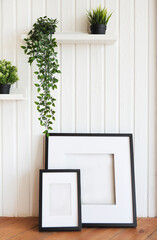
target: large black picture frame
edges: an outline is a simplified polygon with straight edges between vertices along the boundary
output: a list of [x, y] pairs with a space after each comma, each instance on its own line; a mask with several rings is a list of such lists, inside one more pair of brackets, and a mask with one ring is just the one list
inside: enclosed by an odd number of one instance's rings
[[[81, 138], [79, 137], [88, 138], [96, 138], [94, 139], [101, 138], [108, 138], [108, 139], [112, 138], [116, 138], [118, 143], [118, 139], [127, 138], [129, 142], [129, 154], [128, 152], [130, 159], [130, 169], [131, 173], [130, 177], [131, 181], [131, 185], [132, 203], [132, 222], [126, 223], [128, 222], [104, 222], [106, 223], [100, 222], [92, 222], [94, 221], [88, 222], [82, 222], [82, 226], [85, 227], [128, 227], [133, 228], [137, 226], [136, 211], [136, 204], [135, 185], [134, 165], [133, 142], [132, 134], [128, 133], [118, 134], [114, 133], [110, 134], [106, 133], [98, 133], [100, 134], [94, 133], [50, 133], [49, 137], [46, 137], [45, 148], [45, 168], [47, 169], [51, 168], [49, 166], [50, 157], [49, 159], [49, 148], [52, 146], [49, 146], [50, 138], [59, 137], [63, 138], [66, 137], [74, 137]], [[52, 160], [52, 155], [51, 157], [51, 161], [53, 161], [54, 159]], [[61, 146], [60, 146], [61, 148], [63, 147]]]
[[[78, 169], [54, 169], [52, 170], [40, 170], [39, 175], [39, 231], [80, 231], [82, 227], [81, 214], [81, 197], [80, 178], [80, 170]], [[76, 217], [75, 218], [77, 223], [76, 226], [62, 226], [56, 227], [54, 221], [52, 221], [52, 225], [47, 227], [48, 226], [43, 226], [43, 216], [44, 214], [43, 197], [47, 198], [43, 193], [44, 185], [46, 185], [48, 184], [45, 184], [43, 178], [45, 173], [46, 174], [54, 174], [54, 173], [61, 174], [61, 176], [63, 172], [64, 176], [63, 178], [67, 176], [64, 175], [70, 174], [72, 173], [72, 174], [76, 173], [76, 179], [73, 175], [73, 178], [71, 178], [76, 180], [75, 193], [76, 196], [73, 198], [77, 201], [74, 202], [78, 202], [75, 205], [75, 213]], [[73, 211], [72, 207], [74, 207], [73, 201], [71, 196], [71, 200], [72, 201], [70, 201], [72, 205], [71, 210], [71, 216]], [[69, 190], [72, 196], [73, 192], [72, 189], [74, 189], [74, 187]], [[58, 196], [63, 200], [65, 200], [61, 197], [63, 196]], [[66, 216], [64, 216], [65, 220], [64, 219], [64, 223], [66, 219]], [[55, 177], [57, 175], [53, 176]], [[65, 182], [62, 183], [65, 184]], [[74, 218], [75, 217], [71, 218], [74, 219]]]

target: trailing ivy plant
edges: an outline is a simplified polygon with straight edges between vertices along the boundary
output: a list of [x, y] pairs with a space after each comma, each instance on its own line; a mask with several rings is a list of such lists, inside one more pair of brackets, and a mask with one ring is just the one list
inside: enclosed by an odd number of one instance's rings
[[32, 64], [35, 60], [38, 68], [38, 71], [33, 72], [37, 75], [38, 82], [34, 84], [37, 88], [38, 96], [37, 95], [38, 101], [34, 102], [37, 106], [37, 109], [40, 115], [39, 119], [41, 126], [45, 127], [44, 133], [48, 135], [49, 130], [53, 130], [52, 125], [55, 120], [55, 113], [54, 109], [56, 100], [53, 96], [53, 90], [57, 89], [57, 84], [58, 80], [56, 77], [56, 73], [60, 73], [59, 66], [57, 58], [57, 53], [55, 49], [57, 45], [56, 39], [53, 36], [57, 26], [57, 19], [51, 19], [46, 16], [44, 17], [37, 18], [37, 22], [33, 24], [32, 30], [28, 34], [28, 38], [24, 39], [27, 46], [21, 46], [24, 50], [25, 54], [29, 55], [28, 63]]

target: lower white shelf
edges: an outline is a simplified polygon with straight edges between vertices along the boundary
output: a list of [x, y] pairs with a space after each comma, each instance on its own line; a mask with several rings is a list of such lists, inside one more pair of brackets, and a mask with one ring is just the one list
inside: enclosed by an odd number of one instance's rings
[[18, 100], [17, 101], [21, 100], [21, 101], [26, 99], [26, 89], [22, 89], [14, 88], [16, 89], [11, 89], [10, 92], [10, 94], [0, 94], [0, 100], [6, 100], [4, 101], [9, 100], [11, 101], [16, 100], [14, 101]]

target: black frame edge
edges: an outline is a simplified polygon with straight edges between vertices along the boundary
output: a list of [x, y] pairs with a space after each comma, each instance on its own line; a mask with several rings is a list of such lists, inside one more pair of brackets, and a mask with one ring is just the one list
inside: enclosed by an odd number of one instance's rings
[[133, 212], [133, 223], [134, 227], [137, 227], [137, 222], [136, 207], [136, 197], [135, 182], [135, 178], [134, 163], [134, 158], [133, 143], [133, 137], [131, 133], [130, 140], [130, 151], [131, 167], [131, 175], [132, 191], [132, 196]]
[[104, 223], [106, 224], [100, 223], [84, 223], [83, 222], [82, 227], [95, 228], [135, 228], [137, 225], [133, 223]]
[[45, 137], [45, 169], [48, 169], [48, 142], [49, 140], [46, 134]]
[[[82, 228], [81, 209], [81, 192], [80, 175], [80, 169], [50, 169], [52, 170], [44, 169], [46, 170], [41, 169], [40, 171], [39, 169], [39, 230], [40, 232], [47, 231], [52, 231], [50, 232], [57, 231], [80, 231]], [[77, 190], [78, 208], [78, 227], [42, 227], [42, 192], [43, 188], [42, 183], [42, 176], [44, 172], [73, 172], [77, 173]]]
[[91, 136], [96, 136], [100, 137], [103, 136], [101, 137], [106, 136], [112, 136], [110, 137], [116, 136], [114, 137], [119, 136], [120, 138], [120, 136], [124, 137], [124, 136], [128, 137], [126, 136], [132, 136], [132, 133], [49, 133], [49, 136], [88, 136], [86, 137]]
[[81, 230], [82, 228], [82, 220], [81, 205], [81, 180], [80, 173], [80, 169], [77, 169], [77, 179], [78, 185], [77, 183], [78, 187], [77, 189], [78, 199], [78, 229]]
[[39, 231], [41, 231], [42, 221], [42, 170], [39, 170]]

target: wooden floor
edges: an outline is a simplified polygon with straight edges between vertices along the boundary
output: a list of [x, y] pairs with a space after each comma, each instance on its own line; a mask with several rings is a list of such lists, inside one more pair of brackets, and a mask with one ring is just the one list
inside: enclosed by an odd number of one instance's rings
[[13, 239], [20, 240], [18, 239], [29, 240], [45, 240], [43, 239], [50, 240], [57, 240], [55, 239], [62, 240], [106, 240], [110, 239], [117, 240], [145, 240], [143, 239], [152, 240], [157, 240], [157, 218], [138, 218], [138, 224], [137, 228], [133, 229], [125, 228], [127, 229], [121, 228], [83, 228], [82, 231], [78, 232], [38, 232], [38, 218], [10, 218], [0, 217], [0, 239]]

